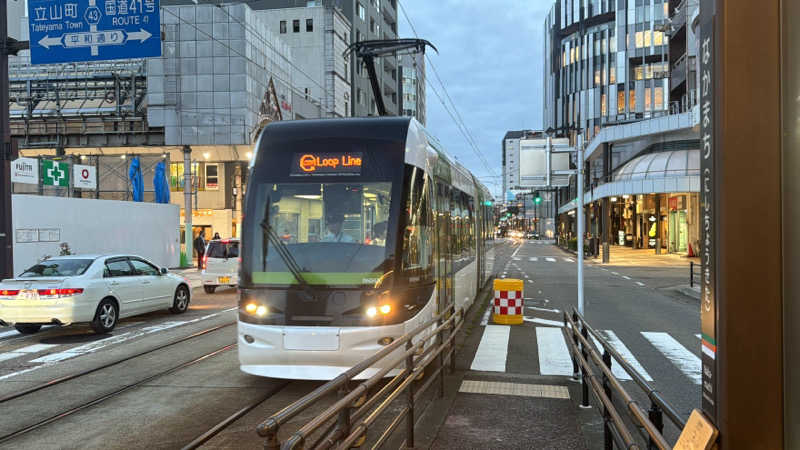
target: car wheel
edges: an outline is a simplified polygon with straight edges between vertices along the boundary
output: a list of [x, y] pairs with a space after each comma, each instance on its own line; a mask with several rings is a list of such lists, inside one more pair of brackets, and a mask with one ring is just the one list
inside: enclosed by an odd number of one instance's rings
[[94, 318], [91, 324], [92, 329], [99, 334], [105, 334], [111, 332], [114, 328], [116, 326], [119, 315], [118, 306], [112, 299], [104, 299], [99, 304]]
[[170, 309], [171, 313], [179, 314], [185, 312], [188, 308], [190, 297], [187, 287], [182, 285], [177, 288], [174, 297], [173, 305]]
[[16, 327], [15, 328], [19, 333], [24, 334], [33, 334], [37, 332], [41, 329], [41, 325], [31, 324], [18, 324], [14, 326]]
[[212, 294], [215, 292], [216, 288], [216, 286], [212, 285], [204, 285], [204, 289], [207, 294]]

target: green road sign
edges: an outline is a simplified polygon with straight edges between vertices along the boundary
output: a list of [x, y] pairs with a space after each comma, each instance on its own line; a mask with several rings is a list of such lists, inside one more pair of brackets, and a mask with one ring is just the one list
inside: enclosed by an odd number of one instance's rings
[[69, 186], [69, 167], [67, 163], [61, 163], [56, 161], [44, 160], [42, 163], [42, 181], [43, 185], [67, 187]]

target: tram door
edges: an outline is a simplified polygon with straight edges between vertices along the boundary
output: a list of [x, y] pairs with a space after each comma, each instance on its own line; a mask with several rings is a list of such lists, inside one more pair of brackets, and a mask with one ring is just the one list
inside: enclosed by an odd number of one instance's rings
[[450, 189], [448, 185], [437, 181], [436, 186], [436, 219], [435, 221], [437, 237], [437, 266], [438, 312], [442, 312], [454, 302], [453, 264], [451, 246], [453, 233], [450, 209]]

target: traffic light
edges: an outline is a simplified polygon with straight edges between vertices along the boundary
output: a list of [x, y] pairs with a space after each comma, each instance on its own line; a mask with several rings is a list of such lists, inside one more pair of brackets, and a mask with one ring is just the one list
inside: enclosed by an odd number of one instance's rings
[[538, 205], [539, 204], [542, 202], [542, 199], [539, 192], [537, 190], [535, 193], [534, 203]]

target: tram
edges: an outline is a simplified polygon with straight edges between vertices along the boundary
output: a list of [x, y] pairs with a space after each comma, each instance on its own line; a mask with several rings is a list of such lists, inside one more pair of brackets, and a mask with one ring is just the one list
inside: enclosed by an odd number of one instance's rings
[[[244, 208], [238, 314], [238, 351], [241, 371], [254, 375], [278, 378], [316, 380], [330, 380], [451, 305], [462, 315], [493, 273], [493, 213], [491, 193], [466, 168], [448, 158], [437, 141], [413, 118], [382, 117], [292, 121], [272, 123], [263, 130], [254, 148]], [[371, 376], [378, 368], [370, 368], [358, 376], [362, 379]]]

